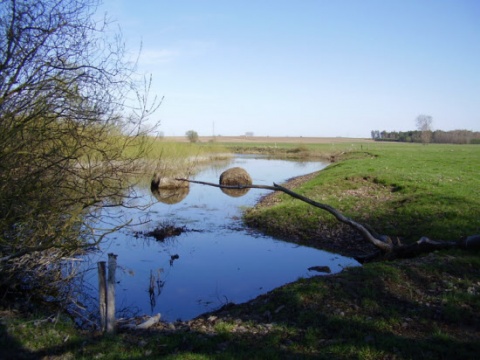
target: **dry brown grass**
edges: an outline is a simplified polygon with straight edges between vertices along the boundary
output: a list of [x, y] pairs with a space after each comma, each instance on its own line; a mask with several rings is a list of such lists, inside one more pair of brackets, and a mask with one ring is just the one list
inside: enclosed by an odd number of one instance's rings
[[[362, 142], [369, 143], [374, 141], [372, 139], [362, 138], [331, 137], [281, 137], [259, 136], [199, 136], [199, 142], [213, 142], [211, 141], [226, 143], [247, 143], [245, 142], [254, 143], [290, 143], [319, 144], [346, 143], [353, 143], [351, 142], [360, 143]], [[165, 137], [165, 141], [188, 142], [188, 139], [184, 136], [180, 136], [176, 137]]]

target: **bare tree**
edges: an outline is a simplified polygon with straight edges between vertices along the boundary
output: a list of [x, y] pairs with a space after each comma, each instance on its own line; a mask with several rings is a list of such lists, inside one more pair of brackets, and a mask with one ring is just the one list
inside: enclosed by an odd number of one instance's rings
[[431, 116], [421, 114], [423, 115], [419, 115], [416, 119], [416, 125], [417, 129], [421, 132], [421, 140], [423, 144], [427, 144], [431, 142], [432, 134], [432, 126], [433, 120]]
[[100, 231], [95, 226], [98, 210], [103, 207], [124, 204], [128, 196], [129, 175], [136, 171], [136, 160], [143, 154], [147, 115], [153, 113], [159, 103], [154, 100], [149, 106], [148, 95], [150, 81], [140, 83], [135, 80], [135, 66], [125, 60], [125, 48], [121, 38], [116, 34], [110, 37], [109, 22], [96, 20], [98, 0], [1, 0], [0, 5], [0, 270], [1, 276], [0, 287], [11, 289], [43, 273], [48, 274], [60, 259], [99, 242], [108, 230]]

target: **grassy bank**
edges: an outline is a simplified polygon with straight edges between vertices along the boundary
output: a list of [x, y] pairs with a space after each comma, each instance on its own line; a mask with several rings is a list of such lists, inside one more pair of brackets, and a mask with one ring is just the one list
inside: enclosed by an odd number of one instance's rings
[[[480, 166], [480, 146], [431, 145], [376, 143], [362, 146], [340, 155], [340, 161], [332, 164], [318, 176], [296, 189], [300, 193], [319, 202], [329, 204], [359, 222], [370, 225], [380, 233], [396, 236], [407, 242], [417, 240], [422, 236], [445, 240], [452, 240], [480, 232], [480, 206], [478, 170]], [[314, 246], [328, 248], [351, 254], [348, 250], [342, 251], [341, 246], [347, 246], [355, 235], [336, 223], [335, 219], [328, 214], [284, 195], [280, 195], [274, 200], [275, 205], [270, 207], [259, 206], [247, 212], [246, 219], [249, 224], [270, 233]], [[335, 236], [345, 231], [347, 243], [336, 244]], [[355, 242], [363, 241], [356, 236]]]
[[2, 313], [0, 358], [36, 359], [40, 358], [61, 359], [277, 359], [476, 359], [480, 350], [480, 261], [478, 256], [455, 252], [431, 254], [420, 259], [382, 264], [369, 264], [362, 268], [350, 268], [337, 275], [300, 280], [277, 289], [250, 302], [225, 309], [186, 324], [171, 324], [146, 332], [122, 332], [113, 337], [103, 337], [97, 334], [79, 332], [70, 325], [60, 322], [55, 324], [42, 318], [23, 318], [18, 315]]
[[[0, 358], [113, 359], [273, 359], [295, 358], [316, 359], [476, 359], [480, 351], [480, 254], [457, 251], [434, 253], [414, 259], [384, 263], [377, 263], [346, 269], [339, 274], [298, 280], [244, 304], [229, 306], [186, 323], [162, 324], [149, 332], [123, 332], [114, 337], [104, 337], [75, 330], [68, 322], [41, 321], [47, 316], [27, 317], [9, 309], [0, 314]], [[294, 190], [319, 201], [332, 205], [358, 221], [368, 223], [380, 232], [400, 236], [407, 241], [416, 240], [421, 234], [441, 239], [455, 239], [461, 236], [480, 232], [480, 206], [478, 170], [480, 166], [480, 146], [471, 146], [387, 144], [371, 143], [337, 145], [335, 163]], [[340, 251], [358, 252], [365, 247], [355, 236], [338, 227], [330, 216], [281, 194], [246, 214], [247, 219], [257, 225], [266, 224], [265, 230], [295, 241], [309, 243], [313, 246], [324, 247], [333, 241]], [[329, 145], [307, 145], [314, 150]], [[338, 238], [345, 238], [343, 243], [336, 242]]]

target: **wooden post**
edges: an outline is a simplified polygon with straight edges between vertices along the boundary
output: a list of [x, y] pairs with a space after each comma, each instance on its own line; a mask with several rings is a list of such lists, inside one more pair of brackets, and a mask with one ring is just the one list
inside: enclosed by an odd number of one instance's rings
[[106, 261], [102, 261], [98, 263], [98, 272], [99, 302], [100, 320], [101, 330], [103, 333], [106, 329], [106, 310], [107, 306], [106, 291]]
[[107, 333], [113, 333], [115, 330], [116, 321], [115, 316], [115, 282], [116, 284], [115, 275], [117, 263], [116, 262], [117, 255], [110, 253], [108, 256], [108, 268], [107, 291], [107, 316], [106, 329]]

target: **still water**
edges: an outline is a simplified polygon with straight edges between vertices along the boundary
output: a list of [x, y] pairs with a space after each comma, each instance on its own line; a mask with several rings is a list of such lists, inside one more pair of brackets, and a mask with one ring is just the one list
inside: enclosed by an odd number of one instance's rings
[[[189, 320], [203, 313], [220, 307], [228, 302], [241, 303], [302, 277], [306, 278], [320, 274], [307, 269], [313, 266], [328, 266], [334, 274], [345, 267], [359, 265], [355, 260], [330, 253], [277, 240], [244, 227], [241, 220], [242, 208], [253, 206], [268, 190], [252, 189], [243, 197], [229, 197], [218, 188], [191, 183], [189, 195], [176, 204], [165, 204], [157, 201], [148, 189], [135, 189], [140, 196], [138, 204], [154, 203], [145, 211], [132, 210], [124, 215], [140, 224], [109, 235], [102, 245], [100, 251], [90, 255], [90, 265], [107, 258], [107, 253], [116, 253], [118, 262], [116, 295], [117, 309], [127, 308], [141, 314], [152, 314], [161, 313], [163, 321]], [[245, 169], [251, 175], [254, 184], [271, 186], [273, 182], [280, 183], [290, 178], [320, 170], [327, 165], [319, 162], [298, 162], [268, 159], [249, 156], [236, 156], [230, 163], [222, 165], [217, 164], [197, 174], [193, 180], [217, 183], [221, 173], [228, 168], [239, 166]], [[185, 227], [187, 231], [177, 236], [160, 241], [137, 234], [148, 232], [165, 223], [171, 223], [179, 227]], [[93, 267], [86, 278], [94, 292], [97, 278]], [[154, 294], [148, 293], [152, 283]]]

